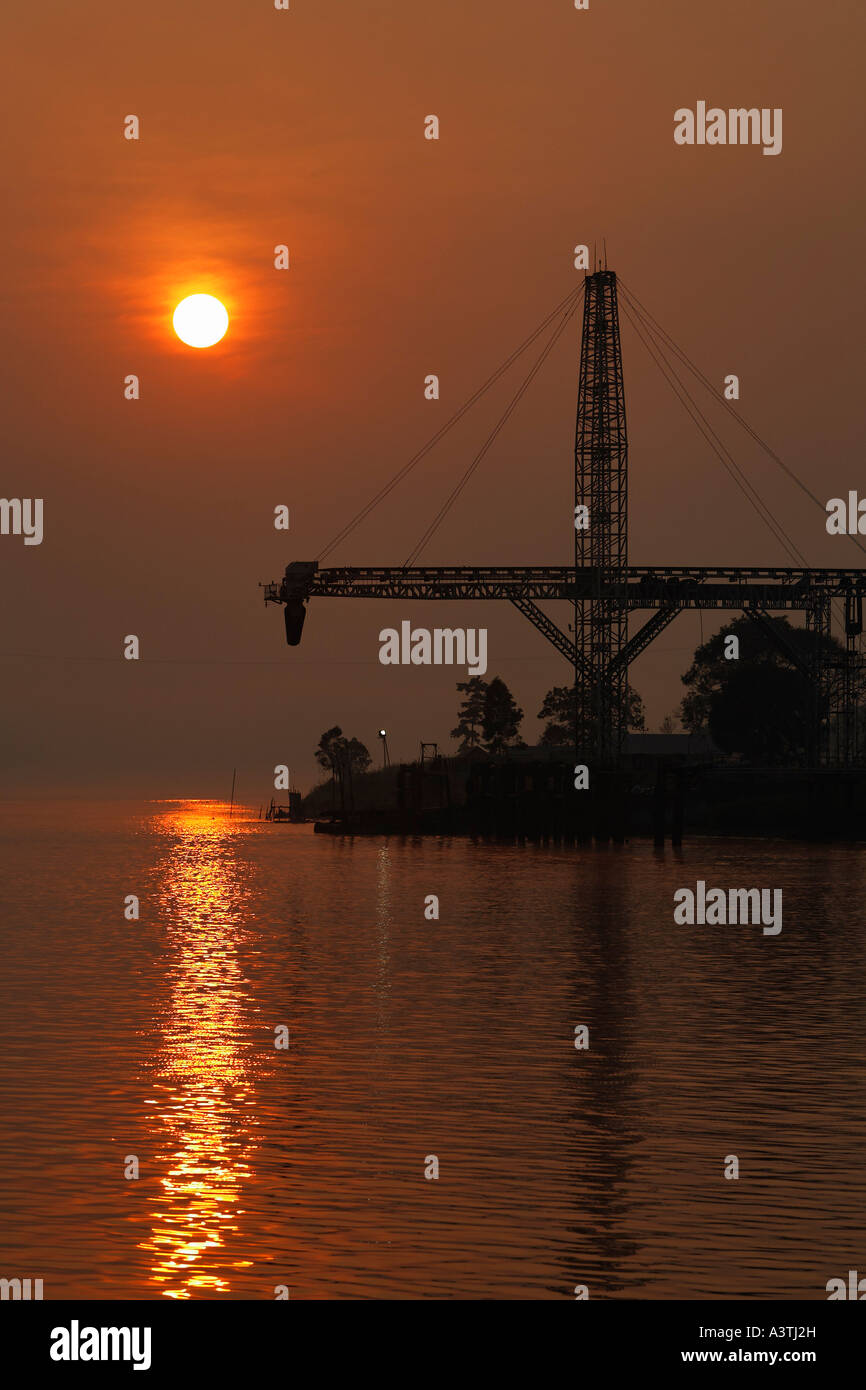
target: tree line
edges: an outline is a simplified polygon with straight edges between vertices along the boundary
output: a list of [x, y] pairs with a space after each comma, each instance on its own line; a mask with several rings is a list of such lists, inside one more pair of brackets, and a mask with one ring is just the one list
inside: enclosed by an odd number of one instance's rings
[[[832, 683], [841, 681], [845, 652], [839, 641], [793, 625], [784, 616], [773, 619], [778, 640], [775, 644], [749, 617], [736, 618], [698, 648], [682, 680], [686, 692], [679, 706], [662, 720], [661, 732], [673, 733], [679, 724], [687, 733], [709, 735], [720, 751], [755, 766], [797, 765], [808, 758], [816, 689], [806, 671], [821, 651], [829, 664]], [[456, 726], [450, 731], [461, 755], [480, 753], [496, 756], [526, 746], [520, 734], [525, 714], [500, 676], [488, 680], [476, 675], [456, 685], [461, 698]], [[537, 716], [545, 725], [538, 741], [542, 745], [574, 745], [576, 726], [576, 690], [572, 684], [548, 689]], [[373, 762], [368, 748], [356, 738], [347, 739], [338, 725], [322, 734], [315, 756], [320, 766], [334, 776], [367, 771]], [[639, 694], [630, 685], [626, 690], [625, 723], [630, 731], [646, 730], [645, 711]], [[866, 744], [866, 692], [858, 689], [856, 738], [858, 747]], [[730, 660], [731, 638], [736, 638], [737, 658]], [[578, 738], [591, 736], [592, 730], [577, 728]]]
[[[524, 715], [504, 681], [497, 676], [488, 682], [477, 676], [457, 684], [457, 689], [464, 697], [458, 713], [458, 722], [451, 735], [458, 743], [460, 754], [482, 751], [492, 755], [502, 754], [510, 748], [526, 747], [520, 735], [520, 728]], [[546, 722], [538, 741], [542, 745], [573, 745], [576, 727], [579, 735], [587, 736], [590, 731], [581, 729], [577, 721], [576, 690], [573, 685], [552, 687], [546, 694], [536, 718]], [[645, 716], [641, 699], [630, 686], [626, 695], [626, 721], [628, 729], [639, 730], [645, 729]]]
[[[457, 691], [463, 697], [458, 710], [458, 721], [450, 736], [458, 741], [458, 754], [484, 753], [493, 756], [502, 755], [509, 750], [527, 746], [520, 734], [524, 714], [506, 683], [498, 675], [489, 680], [476, 676], [457, 684]], [[334, 726], [322, 734], [315, 752], [316, 763], [336, 779], [368, 771], [372, 761], [369, 750], [359, 739], [346, 737], [340, 726]], [[573, 686], [556, 686], [547, 691], [537, 717], [545, 723], [539, 741], [546, 745], [573, 744], [575, 727], [575, 692]], [[645, 723], [642, 701], [635, 691], [628, 689], [627, 723], [630, 729], [644, 729]]]

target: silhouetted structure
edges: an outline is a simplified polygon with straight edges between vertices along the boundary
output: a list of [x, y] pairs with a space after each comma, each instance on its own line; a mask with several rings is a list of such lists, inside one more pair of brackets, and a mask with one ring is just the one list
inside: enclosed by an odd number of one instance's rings
[[302, 799], [299, 791], [288, 791], [289, 804], [276, 804], [273, 797], [265, 814], [265, 819], [269, 821], [300, 823], [304, 818], [302, 811]]
[[[629, 566], [627, 546], [627, 440], [616, 275], [605, 268], [586, 275], [575, 450], [575, 504], [589, 507], [589, 529], [576, 531], [575, 566], [320, 567], [316, 561], [289, 563], [281, 583], [264, 585], [264, 602], [284, 604], [288, 645], [298, 645], [310, 597], [424, 600], [506, 599], [515, 605], [572, 665], [578, 694], [578, 719], [582, 721], [581, 751], [599, 767], [618, 765], [625, 733], [627, 667], [684, 609], [739, 610], [761, 626], [766, 636], [810, 679], [812, 692], [810, 763], [830, 762], [830, 726], [835, 721], [839, 732], [837, 759], [844, 766], [854, 759], [859, 663], [858, 640], [863, 628], [862, 610], [866, 571], [862, 568], [826, 568], [715, 566]], [[832, 600], [844, 601], [845, 656], [834, 657], [829, 641], [817, 641], [808, 662], [790, 646], [769, 615], [775, 611], [800, 611], [816, 636], [830, 637]], [[575, 605], [575, 640], [561, 630], [536, 604], [557, 599]], [[628, 615], [640, 609], [652, 614], [629, 639]]]
[[627, 664], [622, 655], [628, 639], [628, 606], [621, 596], [628, 579], [627, 477], [628, 452], [621, 347], [615, 274], [605, 269], [586, 278], [575, 444], [575, 503], [588, 507], [588, 526], [575, 525], [575, 567], [590, 574], [590, 597], [581, 600], [575, 595], [575, 645], [576, 729], [597, 730], [594, 754], [604, 765], [619, 760], [626, 733], [626, 690]]

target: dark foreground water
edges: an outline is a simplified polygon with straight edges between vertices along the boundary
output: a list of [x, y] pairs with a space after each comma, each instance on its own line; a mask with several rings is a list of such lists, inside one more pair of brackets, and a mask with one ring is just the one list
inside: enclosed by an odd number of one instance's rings
[[[0, 1091], [0, 1276], [43, 1278], [45, 1297], [266, 1298], [286, 1284], [293, 1298], [424, 1297], [572, 1298], [579, 1283], [595, 1298], [826, 1298], [826, 1281], [866, 1267], [864, 1235], [864, 848], [696, 840], [677, 855], [637, 843], [615, 851], [476, 845], [464, 840], [337, 839], [235, 816], [212, 804], [7, 806], [1, 815], [3, 1079]], [[773, 938], [756, 926], [675, 926], [672, 893], [702, 877], [709, 886], [783, 888], [783, 929]], [[140, 921], [124, 919], [126, 895], [140, 897]], [[575, 1050], [574, 1028], [588, 1025], [590, 1050]], [[425, 919], [426, 895], [440, 897], [440, 920]], [[727, 1156], [739, 1157], [740, 1179], [724, 1179]], [[274, 1047], [279, 1025], [289, 1028], [289, 1050]], [[440, 1177], [424, 1178], [435, 1154]]]

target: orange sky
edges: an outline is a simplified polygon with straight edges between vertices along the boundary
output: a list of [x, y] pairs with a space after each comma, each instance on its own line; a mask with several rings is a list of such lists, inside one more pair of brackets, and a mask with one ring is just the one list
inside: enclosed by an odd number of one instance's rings
[[[349, 4], [294, 0], [288, 14], [258, 3], [153, 1], [142, 8], [96, 1], [19, 7], [6, 18], [3, 130], [8, 207], [2, 228], [4, 496], [45, 498], [45, 541], [37, 548], [0, 536], [4, 589], [4, 753], [13, 792], [110, 789], [124, 795], [212, 795], [226, 790], [237, 764], [241, 799], [267, 801], [273, 764], [286, 762], [307, 786], [319, 732], [336, 722], [372, 746], [384, 721], [395, 757], [415, 755], [419, 738], [446, 740], [455, 719], [457, 672], [380, 667], [377, 632], [400, 621], [488, 627], [490, 668], [515, 688], [530, 742], [545, 689], [568, 678], [568, 667], [509, 605], [312, 604], [301, 649], [285, 649], [279, 611], [264, 609], [255, 585], [318, 551], [576, 282], [570, 248], [606, 236], [610, 263], [714, 380], [738, 372], [742, 412], [823, 499], [861, 483], [862, 431], [862, 10], [850, 3], [594, 0], [585, 14], [562, 0]], [[572, 552], [572, 459], [579, 331], [577, 320], [424, 555], [432, 563], [565, 563]], [[630, 548], [632, 563], [779, 563], [784, 555], [693, 430], [628, 326], [622, 327], [630, 434]], [[402, 563], [517, 386], [518, 369], [330, 559], [331, 563]], [[697, 102], [784, 108], [784, 152], [771, 160], [753, 148], [685, 149], [673, 145], [673, 110]], [[857, 563], [857, 551], [824, 533], [823, 519], [760, 454], [728, 432], [736, 456], [811, 563]], [[654, 727], [677, 702], [700, 619], [682, 616], [631, 670]], [[204, 353], [182, 347], [169, 329], [173, 304], [196, 290], [218, 294], [233, 315], [225, 342]], [[140, 635], [142, 662], [120, 660], [124, 634]], [[426, 373], [441, 375], [442, 401], [423, 400]], [[276, 504], [291, 507], [289, 536], [271, 527]], [[273, 246], [290, 245], [292, 270], [272, 269]], [[140, 375], [142, 400], [123, 401], [123, 377]], [[121, 138], [126, 114], [140, 116], [140, 142]], [[423, 117], [440, 117], [440, 142], [423, 140]]]

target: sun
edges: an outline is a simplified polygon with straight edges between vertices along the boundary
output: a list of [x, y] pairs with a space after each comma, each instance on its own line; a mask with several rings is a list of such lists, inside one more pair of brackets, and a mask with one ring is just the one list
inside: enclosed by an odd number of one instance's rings
[[227, 331], [229, 320], [228, 312], [218, 299], [208, 294], [195, 294], [185, 298], [175, 308], [172, 321], [175, 333], [185, 344], [197, 348], [204, 348], [212, 346], [221, 340]]

